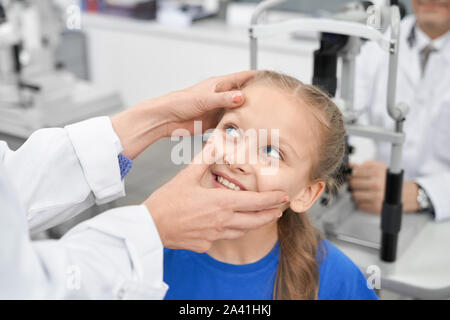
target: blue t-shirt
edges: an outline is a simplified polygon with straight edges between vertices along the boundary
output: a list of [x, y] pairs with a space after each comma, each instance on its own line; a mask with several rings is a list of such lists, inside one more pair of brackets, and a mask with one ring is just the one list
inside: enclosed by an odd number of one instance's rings
[[[277, 243], [270, 253], [257, 262], [244, 265], [235, 265], [221, 262], [213, 258], [206, 253], [201, 254], [186, 250], [180, 250], [164, 249], [164, 281], [168, 284], [169, 288], [165, 297], [166, 300], [180, 299], [193, 300], [199, 299], [212, 300], [272, 300], [274, 283], [279, 259], [279, 247]], [[318, 299], [346, 300], [365, 299], [377, 299], [376, 293], [367, 287], [365, 277], [352, 261], [328, 241], [324, 240], [320, 243], [325, 250], [325, 256], [319, 261], [319, 286]]]

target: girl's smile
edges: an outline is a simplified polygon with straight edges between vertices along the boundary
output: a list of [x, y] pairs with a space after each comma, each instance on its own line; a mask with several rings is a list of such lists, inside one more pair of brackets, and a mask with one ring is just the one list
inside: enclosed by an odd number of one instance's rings
[[211, 172], [213, 183], [214, 186], [217, 187], [229, 189], [237, 191], [243, 190], [247, 190], [244, 186], [235, 179], [232, 178], [224, 173], [215, 171], [217, 172]]

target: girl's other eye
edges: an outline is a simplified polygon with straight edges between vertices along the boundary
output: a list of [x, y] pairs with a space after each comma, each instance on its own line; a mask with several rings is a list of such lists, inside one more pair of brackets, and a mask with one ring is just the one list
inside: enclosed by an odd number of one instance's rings
[[268, 156], [276, 159], [280, 159], [283, 160], [283, 156], [280, 151], [276, 148], [270, 145], [263, 148], [264, 153], [268, 155]]

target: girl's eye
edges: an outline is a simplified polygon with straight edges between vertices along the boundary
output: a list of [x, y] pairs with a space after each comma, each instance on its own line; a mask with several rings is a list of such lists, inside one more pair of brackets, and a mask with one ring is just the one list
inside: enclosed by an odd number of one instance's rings
[[227, 125], [225, 128], [225, 133], [235, 138], [239, 138], [240, 136], [240, 130], [231, 125]]
[[283, 157], [280, 151], [276, 149], [276, 148], [269, 145], [269, 146], [264, 147], [263, 150], [267, 155], [271, 157], [276, 159], [280, 159], [283, 160]]

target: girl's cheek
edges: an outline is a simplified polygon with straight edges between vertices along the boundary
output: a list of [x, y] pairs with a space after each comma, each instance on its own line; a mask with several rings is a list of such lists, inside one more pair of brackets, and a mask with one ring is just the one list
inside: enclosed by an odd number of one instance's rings
[[296, 170], [292, 168], [279, 168], [278, 173], [274, 175], [257, 175], [257, 183], [258, 191], [268, 191], [279, 190], [287, 193], [287, 194], [291, 199], [295, 198], [300, 190], [306, 186], [305, 177]]
[[262, 175], [260, 172], [257, 177], [257, 191], [269, 191], [278, 190], [282, 191], [287, 192], [290, 197], [290, 193], [291, 189], [290, 186], [292, 177], [287, 174], [280, 168], [278, 168], [277, 173], [268, 175]]

